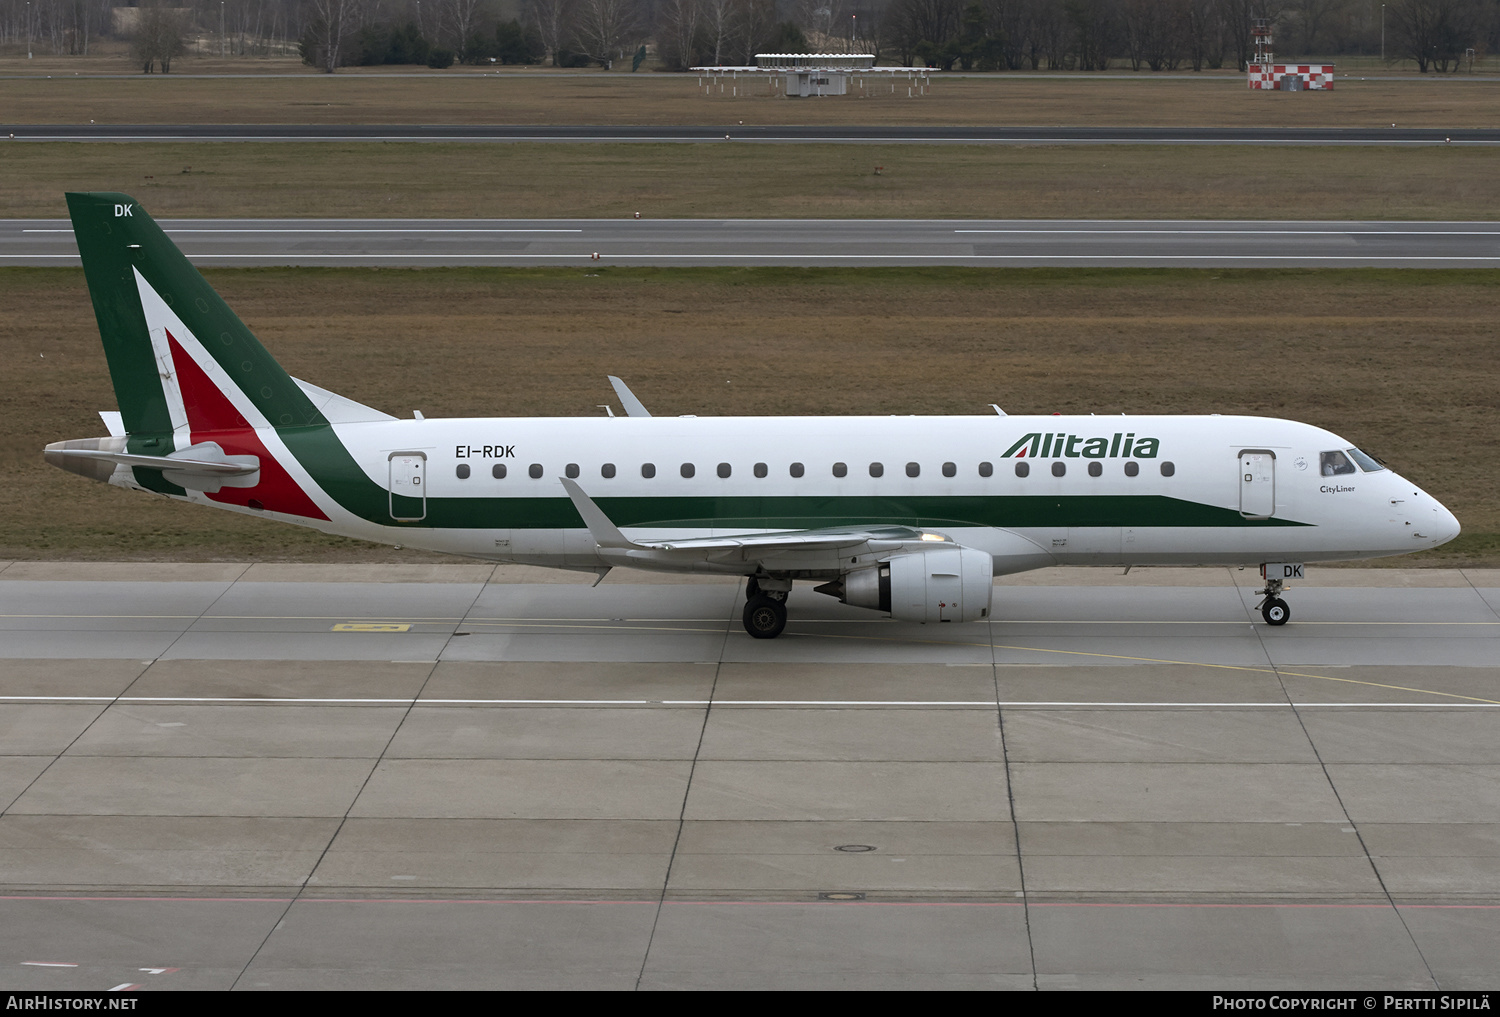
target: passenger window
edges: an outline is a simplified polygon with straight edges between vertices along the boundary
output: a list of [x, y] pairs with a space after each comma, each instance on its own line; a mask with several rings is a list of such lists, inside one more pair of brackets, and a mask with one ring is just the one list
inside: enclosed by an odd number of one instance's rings
[[957, 468], [955, 463], [951, 462], [945, 462], [942, 467], [942, 475], [945, 477], [951, 478], [956, 476]]
[[910, 462], [906, 464], [906, 475], [911, 478], [917, 478], [920, 474], [920, 465], [915, 462]]
[[644, 463], [641, 467], [641, 476], [646, 479], [654, 478], [656, 474], [656, 468], [654, 464], [650, 463]]
[[1139, 463], [1132, 461], [1127, 461], [1124, 465], [1124, 474], [1129, 477], [1136, 477], [1139, 473]]
[[691, 479], [695, 474], [695, 466], [691, 463], [683, 463], [680, 468], [680, 475], [685, 479]]
[[616, 475], [616, 466], [612, 463], [604, 463], [601, 468], [601, 476], [605, 479], [613, 479]]
[[731, 475], [731, 465], [727, 463], [720, 463], [717, 467], [717, 476], [720, 478], [729, 478]]
[[842, 462], [836, 462], [832, 468], [832, 472], [835, 477], [840, 478], [847, 476], [848, 469], [846, 464]]
[[492, 477], [495, 479], [504, 479], [507, 474], [507, 468], [505, 464], [501, 463], [497, 463], [492, 468]]
[[1169, 461], [1165, 461], [1160, 464], [1160, 472], [1163, 477], [1171, 477], [1175, 475], [1175, 466], [1173, 462]]
[[1052, 475], [1055, 477], [1063, 477], [1066, 473], [1066, 465], [1063, 461], [1059, 460], [1053, 462], [1051, 468]]
[[565, 470], [565, 475], [570, 479], [577, 479], [580, 474], [580, 469], [577, 463], [571, 463], [566, 465]]
[[541, 464], [531, 464], [528, 469], [529, 476], [533, 479], [540, 479], [543, 474], [543, 468]]
[[759, 479], [763, 479], [767, 477], [768, 473], [768, 468], [766, 463], [755, 463], [753, 470], [754, 476]]
[[1020, 478], [1028, 477], [1030, 472], [1029, 463], [1025, 461], [1019, 461], [1015, 463], [1014, 471], [1016, 476]]
[[869, 466], [869, 475], [874, 478], [878, 478], [883, 476], [883, 464], [876, 462], [872, 462]]
[[1387, 469], [1379, 461], [1369, 454], [1359, 449], [1351, 448], [1346, 450], [1348, 455], [1355, 460], [1364, 472], [1377, 472]]
[[1335, 450], [1320, 452], [1320, 461], [1321, 475], [1326, 477], [1353, 474], [1357, 472], [1354, 462], [1342, 451]]
[[981, 462], [978, 466], [978, 472], [981, 477], [987, 478], [992, 476], [993, 472], [993, 465], [989, 462]]
[[1088, 474], [1092, 477], [1098, 477], [1102, 475], [1102, 464], [1096, 461], [1088, 463]]
[[804, 464], [797, 462], [793, 462], [790, 466], [789, 472], [791, 477], [796, 478], [800, 478], [804, 476], [805, 470]]
[[467, 464], [459, 464], [456, 468], [456, 475], [458, 479], [463, 480], [468, 479], [471, 474], [471, 467]]

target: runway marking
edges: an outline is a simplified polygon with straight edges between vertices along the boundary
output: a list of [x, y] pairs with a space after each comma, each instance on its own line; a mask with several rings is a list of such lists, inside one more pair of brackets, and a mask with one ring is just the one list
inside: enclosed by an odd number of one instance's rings
[[50, 962], [21, 962], [22, 966], [32, 966], [58, 968], [75, 968], [79, 965], [74, 963]]
[[[422, 234], [446, 233], [465, 234], [471, 233], [484, 234], [540, 233], [557, 234], [564, 233], [575, 234], [584, 232], [582, 228], [447, 228], [437, 227], [421, 229], [401, 228], [357, 228], [353, 229], [323, 228], [256, 229], [252, 228], [200, 229], [163, 227], [164, 232], [178, 234]], [[23, 229], [21, 233], [72, 234], [74, 229]]]
[[333, 625], [329, 631], [336, 632], [409, 632], [413, 625], [409, 623], [340, 622]]
[[[1156, 235], [1162, 236], [1199, 235], [1256, 237], [1295, 236], [1494, 236], [1500, 239], [1500, 230], [1383, 230], [1332, 229], [1316, 230], [1142, 229], [1112, 229], [1107, 227], [1099, 229], [952, 229], [952, 234], [1069, 236]], [[205, 229], [162, 227], [169, 234], [221, 235], [344, 234], [582, 234], [583, 228], [472, 228], [468, 227], [392, 228], [239, 228]], [[21, 234], [74, 234], [72, 228], [22, 228]], [[679, 229], [674, 222], [668, 228]]]
[[1351, 702], [1220, 701], [1082, 701], [1064, 700], [1036, 701], [956, 700], [888, 700], [662, 699], [538, 699], [502, 698], [480, 699], [312, 697], [246, 697], [7, 695], [0, 697], [0, 702], [31, 703], [82, 702], [112, 702], [138, 704], [275, 704], [421, 706], [709, 706], [780, 707], [829, 707], [833, 708], [886, 707], [1037, 708], [1222, 708], [1277, 709], [1307, 708], [1360, 709], [1417, 708], [1430, 709], [1489, 709], [1500, 707], [1500, 702], [1485, 700], [1451, 703], [1385, 701]]
[[837, 634], [833, 633], [792, 633], [817, 638], [896, 642], [956, 647], [962, 646], [1078, 656], [1243, 671], [1287, 677], [1297, 677], [1326, 680], [1456, 699], [1477, 703], [1500, 705], [1500, 701], [1452, 693], [1330, 676], [1301, 673], [1272, 668], [1220, 664], [1145, 657], [1130, 655], [986, 643], [973, 643], [902, 639], [891, 637]]
[[[1290, 910], [1389, 909], [1388, 903], [1281, 902], [1215, 902], [1193, 903], [1149, 902], [1046, 902], [1030, 901], [1029, 906], [1038, 908], [1157, 909], [1286, 909]], [[665, 905], [698, 906], [831, 907], [924, 908], [998, 908], [1028, 906], [1021, 901], [824, 901], [800, 899], [759, 901], [735, 900], [668, 900]], [[326, 898], [303, 897], [295, 899], [297, 904], [395, 904], [406, 905], [461, 904], [489, 905], [627, 905], [656, 907], [656, 901], [641, 900], [510, 898]], [[84, 902], [89, 903], [144, 902], [251, 904], [285, 904], [293, 901], [286, 897], [76, 896], [0, 895], [0, 901]], [[1396, 909], [1463, 910], [1500, 910], [1500, 904], [1397, 903]]]
[[[720, 261], [735, 265], [762, 262], [795, 263], [829, 261], [912, 263], [916, 262], [1031, 261], [1148, 262], [1276, 262], [1285, 264], [1299, 262], [1492, 262], [1500, 260], [1500, 255], [1478, 256], [1450, 255], [1373, 255], [1352, 253], [1327, 255], [1286, 254], [1264, 255], [1109, 254], [1043, 254], [1039, 253], [922, 255], [897, 253], [864, 255], [844, 254], [628, 254], [600, 252], [602, 260], [663, 262], [668, 261]], [[189, 254], [189, 261], [222, 260], [271, 260], [280, 263], [349, 260], [403, 260], [498, 261], [591, 260], [592, 252], [503, 254], [493, 253], [318, 253], [244, 254], [197, 252]], [[67, 259], [80, 260], [79, 254], [0, 254], [0, 262]]]
[[[395, 620], [378, 616], [355, 622], [344, 616], [297, 616], [164, 614], [140, 615], [114, 614], [0, 613], [0, 619], [73, 620], [169, 620], [200, 619], [204, 622], [221, 621], [323, 621], [342, 620], [345, 624], [386, 623]], [[635, 622], [706, 622], [710, 619], [684, 618], [473, 618], [433, 616], [410, 619], [412, 624], [468, 624], [478, 626], [616, 627]], [[1218, 619], [1158, 619], [996, 619], [993, 624], [1000, 626], [1051, 625], [1124, 626], [1244, 626], [1251, 623], [1244, 620]], [[1500, 620], [1448, 621], [1390, 620], [1299, 620], [1296, 626], [1407, 627], [1500, 627]], [[803, 618], [797, 620], [800, 625], [889, 625], [889, 618]], [[720, 631], [716, 628], [690, 631]]]
[[1500, 230], [1449, 231], [1427, 230], [1359, 230], [1355, 229], [1297, 230], [1164, 229], [1160, 230], [1140, 229], [1006, 229], [954, 229], [954, 234], [1092, 235], [1159, 235], [1163, 236], [1184, 235], [1268, 236], [1298, 235], [1338, 237], [1367, 235], [1414, 236], [1492, 236], [1500, 238]]

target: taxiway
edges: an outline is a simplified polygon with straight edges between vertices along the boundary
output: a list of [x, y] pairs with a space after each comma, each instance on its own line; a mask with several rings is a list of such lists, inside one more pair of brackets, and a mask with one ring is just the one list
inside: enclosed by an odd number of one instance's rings
[[1049, 570], [1000, 580], [993, 624], [899, 625], [798, 588], [787, 635], [767, 644], [740, 630], [741, 584], [613, 573], [606, 582], [521, 567], [75, 564], [0, 563], [0, 971], [4, 989], [145, 988], [848, 987], [1489, 988], [1500, 925], [1500, 577], [1486, 571], [1319, 569], [1290, 593], [1294, 622], [1277, 630], [1259, 624], [1252, 574], [1221, 569]]
[[[1444, 222], [1019, 220], [300, 220], [163, 220], [161, 226], [190, 259], [199, 266], [455, 266], [468, 265], [557, 266], [595, 264], [637, 266], [861, 266], [1282, 267], [1387, 267], [1480, 268], [1500, 266], [1500, 222]], [[70, 223], [65, 220], [0, 220], [0, 266], [77, 265], [79, 261]]]

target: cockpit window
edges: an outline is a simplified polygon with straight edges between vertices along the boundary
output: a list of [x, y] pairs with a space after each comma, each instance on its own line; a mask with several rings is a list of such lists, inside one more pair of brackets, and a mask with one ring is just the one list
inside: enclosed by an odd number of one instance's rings
[[1353, 459], [1364, 472], [1377, 472], [1386, 469], [1383, 465], [1373, 457], [1367, 453], [1355, 448], [1351, 448], [1346, 450], [1349, 457]]
[[1342, 451], [1335, 450], [1320, 452], [1320, 461], [1321, 475], [1326, 477], [1353, 474], [1357, 472], [1354, 462]]

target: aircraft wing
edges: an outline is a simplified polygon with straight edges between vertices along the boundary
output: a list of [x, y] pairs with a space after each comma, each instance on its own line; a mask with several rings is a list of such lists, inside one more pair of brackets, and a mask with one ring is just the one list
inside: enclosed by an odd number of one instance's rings
[[914, 541], [947, 539], [938, 535], [910, 527], [892, 526], [845, 528], [813, 529], [779, 532], [764, 532], [675, 540], [642, 542], [641, 546], [669, 550], [689, 550], [706, 551], [739, 549], [760, 551], [836, 549], [876, 542], [888, 542], [895, 546]]
[[666, 540], [636, 540], [626, 537], [598, 506], [583, 491], [575, 480], [559, 478], [598, 546], [605, 551], [618, 551], [622, 559], [653, 560], [666, 564], [673, 561], [704, 560], [723, 562], [748, 562], [776, 558], [843, 558], [845, 554], [834, 556], [831, 552], [859, 548], [861, 553], [896, 551], [913, 544], [930, 546], [937, 542], [953, 543], [944, 535], [911, 527], [898, 526], [843, 527], [774, 532], [761, 532]]

